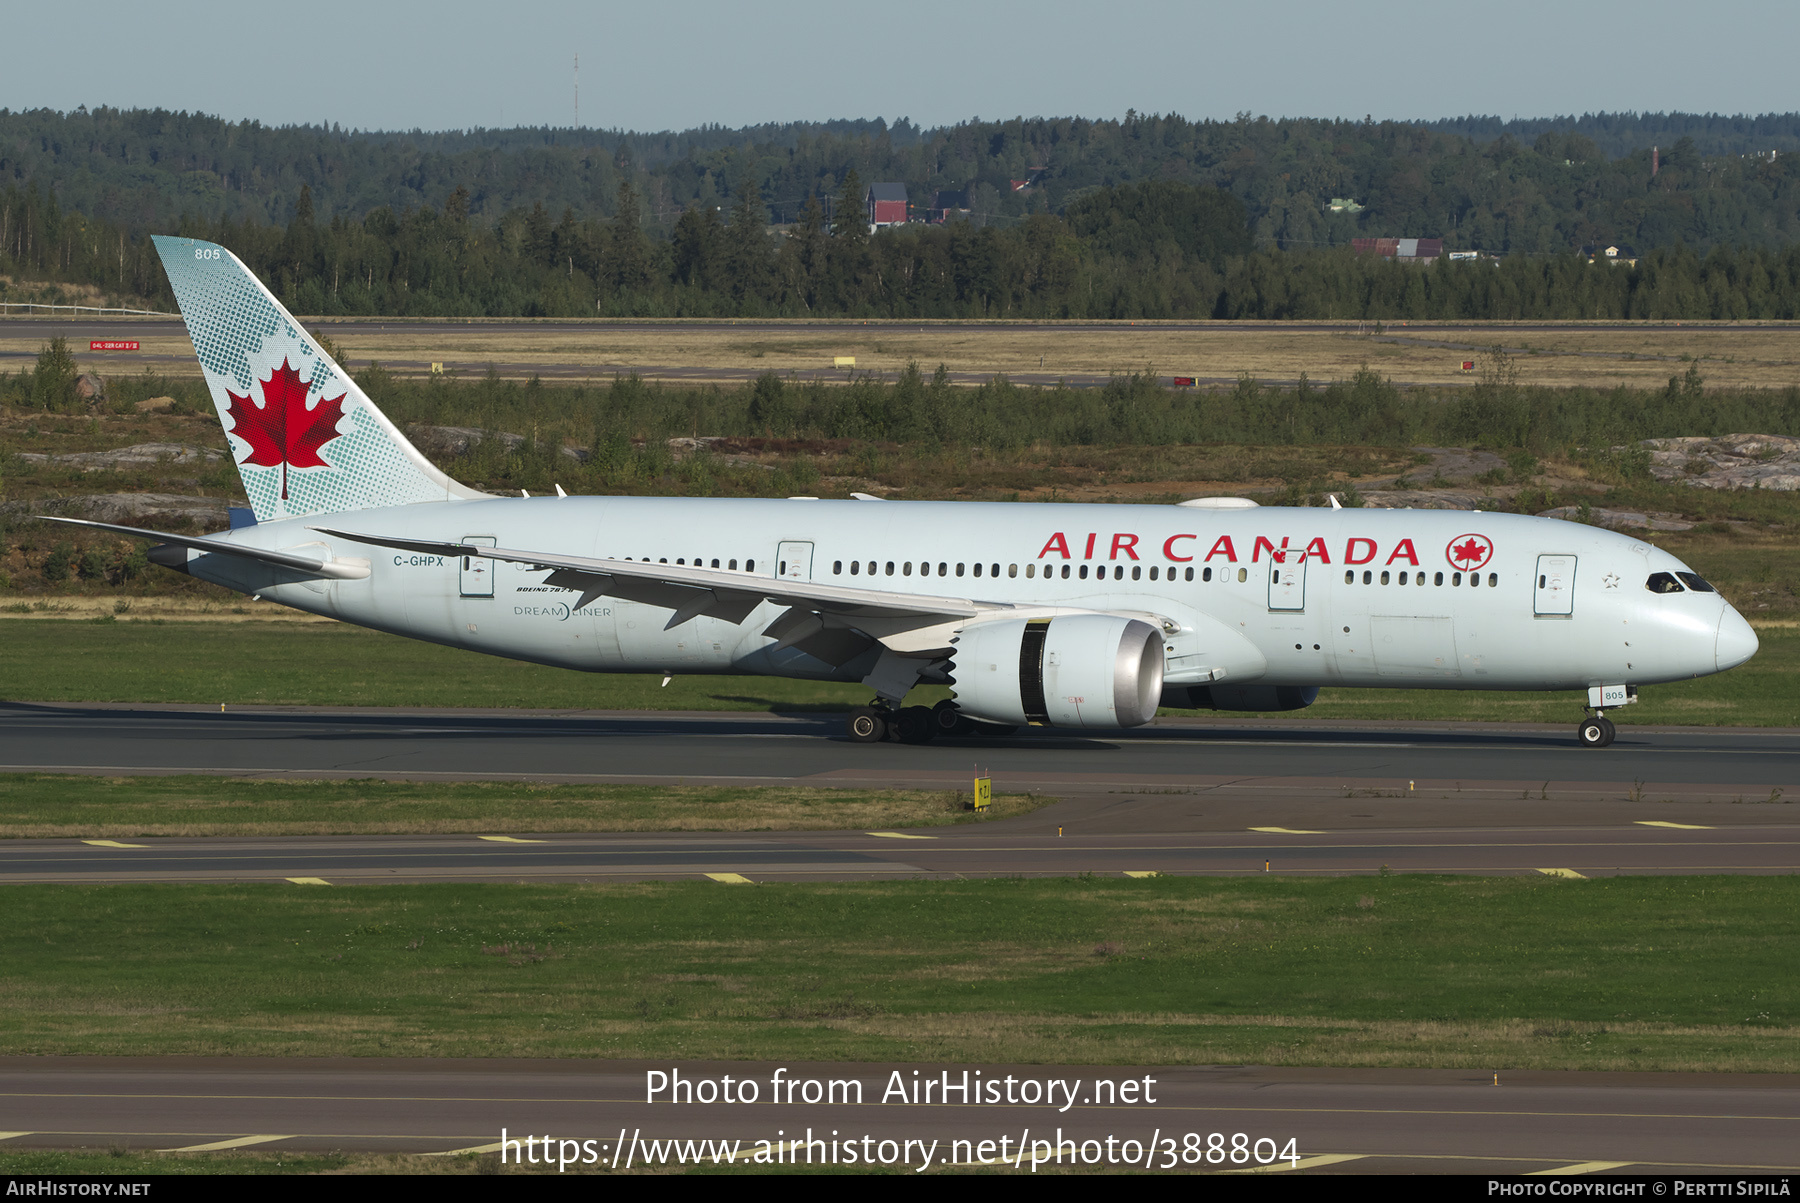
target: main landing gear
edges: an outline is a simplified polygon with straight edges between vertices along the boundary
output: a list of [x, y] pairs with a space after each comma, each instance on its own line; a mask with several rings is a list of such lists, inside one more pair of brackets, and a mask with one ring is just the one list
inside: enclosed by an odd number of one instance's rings
[[856, 743], [877, 743], [887, 739], [909, 744], [924, 744], [939, 736], [950, 737], [1011, 734], [1014, 728], [978, 722], [963, 715], [954, 700], [945, 699], [932, 707], [916, 706], [895, 708], [878, 699], [868, 705], [856, 707], [849, 714], [846, 727], [848, 738]]
[[1599, 711], [1595, 711], [1593, 715], [1579, 724], [1577, 731], [1578, 743], [1584, 747], [1605, 747], [1611, 744], [1616, 736], [1616, 726]]

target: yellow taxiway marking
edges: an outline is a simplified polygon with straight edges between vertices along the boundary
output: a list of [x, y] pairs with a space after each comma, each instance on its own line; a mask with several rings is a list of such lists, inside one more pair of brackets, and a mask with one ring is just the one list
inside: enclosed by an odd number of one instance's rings
[[510, 836], [483, 835], [476, 838], [486, 841], [519, 844], [540, 844], [546, 842], [542, 840], [515, 838]]
[[705, 873], [707, 878], [720, 882], [730, 884], [751, 884], [751, 879], [736, 873], [727, 872], [721, 873]]
[[1637, 825], [1686, 830], [1706, 830], [1715, 829], [1709, 826], [1679, 823], [1670, 821], [1644, 820], [1635, 821]]
[[1158, 871], [1142, 870], [1144, 871], [1124, 871], [1125, 876], [1133, 878], [1149, 878], [1161, 876]]
[[329, 885], [330, 883], [323, 879], [315, 877], [289, 877], [284, 880], [294, 884], [305, 885]]
[[80, 842], [93, 846], [100, 847], [126, 849], [142, 849], [150, 846], [125, 843], [113, 840], [99, 839], [88, 839]]
[[9, 1131], [0, 1132], [0, 1140], [7, 1140], [32, 1135], [33, 1133], [29, 1132]]
[[1328, 834], [1323, 831], [1288, 829], [1286, 827], [1254, 827], [1247, 829], [1256, 832], [1280, 834]]
[[253, 1135], [215, 1142], [162, 1150], [158, 1151], [174, 1153], [218, 1151], [293, 1138], [289, 1135]]
[[1572, 879], [1586, 879], [1584, 875], [1567, 868], [1540, 868], [1536, 870], [1542, 874], [1556, 877]]
[[1278, 1161], [1272, 1164], [1240, 1169], [1227, 1170], [1221, 1172], [1238, 1174], [1257, 1173], [1275, 1173], [1312, 1168], [1362, 1159], [1369, 1155], [1349, 1154], [1327, 1154], [1304, 1158], [1296, 1162]]
[[1525, 1176], [1559, 1176], [1584, 1174], [1620, 1168], [1635, 1164], [1634, 1162], [1609, 1161], [1589, 1161], [1548, 1169], [1528, 1172]]
[[453, 1156], [479, 1154], [501, 1151], [505, 1142], [495, 1142], [495, 1143], [423, 1154], [427, 1156]]
[[872, 837], [900, 839], [927, 840], [939, 838], [933, 836], [903, 833], [899, 832], [876, 831], [864, 833]]

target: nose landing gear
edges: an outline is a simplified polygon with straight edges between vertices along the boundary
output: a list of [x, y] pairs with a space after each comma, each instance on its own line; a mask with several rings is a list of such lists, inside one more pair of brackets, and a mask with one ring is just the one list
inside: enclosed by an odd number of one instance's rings
[[1578, 743], [1584, 747], [1605, 747], [1611, 744], [1616, 736], [1616, 726], [1601, 712], [1597, 711], [1578, 726], [1577, 733]]

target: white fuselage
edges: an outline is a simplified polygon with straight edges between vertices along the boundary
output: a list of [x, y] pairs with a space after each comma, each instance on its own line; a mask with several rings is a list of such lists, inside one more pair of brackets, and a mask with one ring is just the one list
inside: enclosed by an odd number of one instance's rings
[[1715, 592], [1652, 593], [1644, 585], [1652, 573], [1689, 571], [1669, 554], [1629, 536], [1573, 523], [1515, 515], [1445, 511], [848, 501], [555, 497], [453, 501], [266, 523], [234, 531], [230, 540], [272, 550], [296, 548], [370, 561], [364, 580], [301, 579], [282, 569], [217, 555], [196, 555], [188, 571], [217, 583], [359, 625], [501, 656], [597, 672], [747, 673], [856, 681], [867, 663], [828, 664], [762, 633], [782, 608], [766, 602], [740, 623], [700, 616], [665, 630], [671, 610], [602, 596], [575, 610], [576, 593], [544, 584], [545, 572], [527, 565], [387, 550], [321, 535], [311, 525], [578, 556], [694, 565], [917, 595], [947, 596], [1053, 612], [1098, 611], [1155, 617], [1166, 631], [1166, 682], [1547, 690], [1664, 682], [1708, 674], [1743, 662], [1757, 647], [1747, 623]]

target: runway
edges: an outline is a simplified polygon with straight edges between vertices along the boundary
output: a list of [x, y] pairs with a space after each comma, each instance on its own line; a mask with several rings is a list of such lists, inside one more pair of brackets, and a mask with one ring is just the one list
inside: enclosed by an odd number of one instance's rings
[[[750, 1164], [759, 1148], [792, 1164], [862, 1160], [952, 1169], [1004, 1157], [1029, 1173], [1034, 1154], [1051, 1169], [1059, 1138], [1064, 1164], [1220, 1171], [1525, 1175], [1791, 1173], [1800, 1171], [1791, 1134], [1800, 1118], [1800, 1079], [1792, 1075], [1508, 1072], [1427, 1070], [683, 1062], [678, 1070], [690, 1082], [754, 1084], [755, 1102], [647, 1102], [651, 1071], [670, 1072], [669, 1063], [606, 1061], [150, 1058], [17, 1058], [0, 1058], [0, 1149], [26, 1147], [415, 1153], [498, 1152], [501, 1138], [534, 1137], [531, 1159], [539, 1164], [546, 1135], [561, 1156], [617, 1169], [676, 1163], [670, 1139], [726, 1140], [721, 1163]], [[940, 1088], [926, 1102], [913, 1072]], [[955, 1091], [966, 1069], [975, 1103]], [[888, 1093], [897, 1079], [909, 1094]], [[989, 1082], [1000, 1101], [985, 1102]]]
[[891, 832], [424, 835], [12, 840], [0, 845], [0, 881], [299, 881], [325, 883], [685, 879], [779, 881], [1117, 873], [1322, 875], [1390, 872], [1511, 874], [1786, 873], [1800, 871], [1800, 818], [1788, 808], [1800, 792], [1800, 732], [1625, 728], [1611, 749], [1580, 749], [1560, 730], [1499, 725], [1436, 726], [1175, 722], [1104, 736], [1025, 732], [1011, 738], [912, 745], [849, 745], [837, 716], [267, 709], [225, 714], [188, 707], [150, 708], [8, 704], [0, 708], [0, 771], [122, 775], [188, 773], [228, 776], [965, 789], [979, 770], [1003, 793], [1041, 793], [1057, 800], [1019, 819]]
[[202, 707], [0, 703], [0, 772], [201, 773], [229, 775], [626, 782], [945, 787], [969, 780], [977, 767], [993, 776], [998, 791], [1070, 794], [1179, 789], [1250, 798], [1299, 789], [1402, 791], [1429, 797], [1519, 799], [1521, 791], [1594, 799], [1637, 795], [1678, 804], [1752, 802], [1776, 792], [1800, 796], [1800, 730], [1621, 727], [1617, 743], [1606, 749], [1581, 749], [1568, 728], [1513, 724], [1306, 723], [1303, 719], [1165, 719], [1132, 731], [1083, 732], [1028, 729], [1004, 738], [856, 745], [844, 738], [841, 714], [411, 710], [265, 707], [222, 713]]

